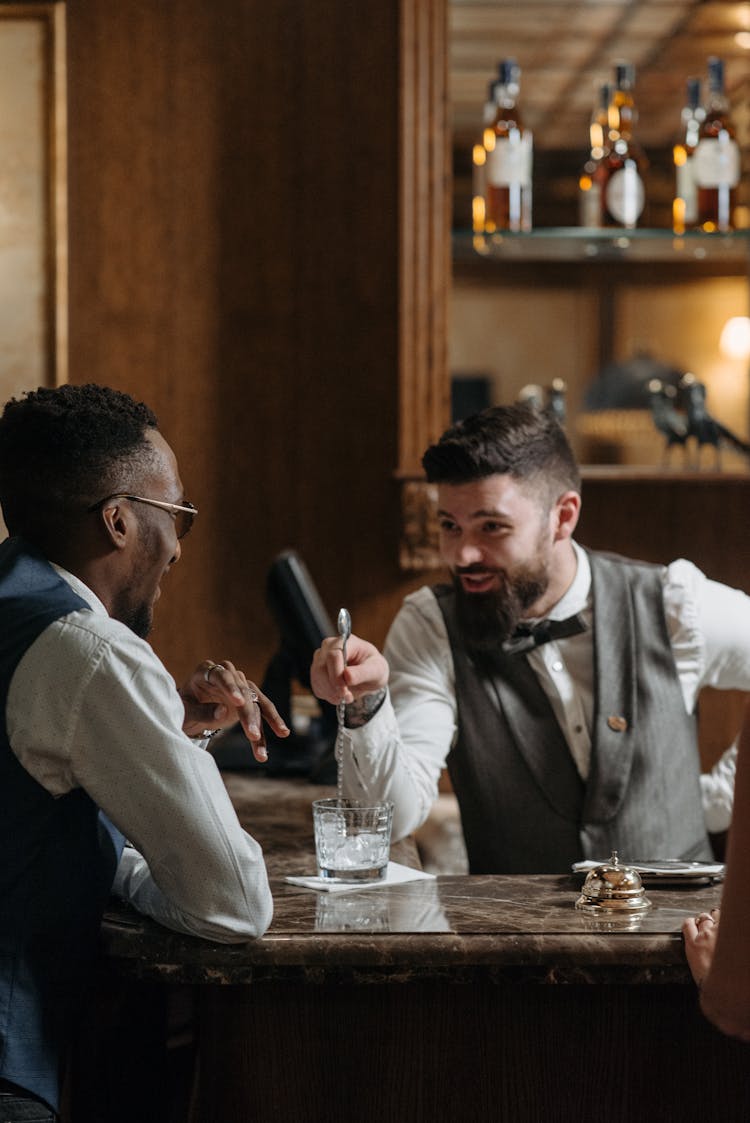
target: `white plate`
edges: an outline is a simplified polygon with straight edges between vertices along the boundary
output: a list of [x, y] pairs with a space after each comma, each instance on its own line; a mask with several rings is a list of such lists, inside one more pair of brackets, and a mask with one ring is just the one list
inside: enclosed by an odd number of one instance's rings
[[[627, 865], [638, 872], [644, 882], [661, 880], [680, 881], [693, 881], [722, 880], [726, 867], [721, 863], [667, 859], [646, 863], [619, 863], [623, 865]], [[574, 864], [572, 868], [574, 873], [585, 873], [608, 862], [604, 861], [585, 860]]]

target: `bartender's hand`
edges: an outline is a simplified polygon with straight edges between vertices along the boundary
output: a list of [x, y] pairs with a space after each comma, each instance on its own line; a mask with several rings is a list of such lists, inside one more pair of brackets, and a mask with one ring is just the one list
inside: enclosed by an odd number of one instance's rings
[[179, 691], [185, 707], [183, 730], [188, 736], [197, 736], [204, 730], [225, 728], [239, 721], [251, 745], [256, 760], [263, 763], [267, 758], [263, 719], [267, 722], [277, 736], [286, 738], [290, 731], [272, 702], [239, 670], [228, 659], [218, 663], [206, 660], [200, 663], [187, 682]]
[[319, 698], [335, 705], [343, 702], [350, 704], [368, 695], [384, 691], [388, 683], [389, 667], [384, 657], [374, 645], [352, 634], [347, 641], [347, 667], [344, 667], [341, 636], [326, 638], [314, 655], [310, 674], [313, 693]]

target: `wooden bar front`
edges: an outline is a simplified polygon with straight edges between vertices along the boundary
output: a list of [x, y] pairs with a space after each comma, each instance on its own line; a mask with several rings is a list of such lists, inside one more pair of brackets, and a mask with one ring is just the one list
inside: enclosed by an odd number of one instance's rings
[[[226, 781], [244, 824], [263, 842], [273, 877], [275, 917], [265, 938], [242, 946], [220, 946], [175, 935], [123, 908], [114, 908], [104, 925], [105, 985], [192, 999], [196, 1040], [190, 1098], [181, 1116], [164, 1104], [162, 1117], [193, 1123], [342, 1120], [450, 1120], [476, 1117], [526, 1123], [542, 1121], [719, 1120], [740, 1123], [750, 1117], [750, 1054], [746, 1047], [715, 1032], [702, 1018], [684, 957], [680, 928], [683, 917], [719, 903], [722, 887], [710, 884], [648, 888], [653, 907], [634, 923], [602, 923], [573, 908], [581, 882], [572, 876], [456, 876], [340, 895], [313, 892], [284, 882], [284, 874], [314, 872], [309, 803], [321, 790], [305, 783], [231, 774]], [[408, 841], [398, 853], [407, 864], [415, 859]]]

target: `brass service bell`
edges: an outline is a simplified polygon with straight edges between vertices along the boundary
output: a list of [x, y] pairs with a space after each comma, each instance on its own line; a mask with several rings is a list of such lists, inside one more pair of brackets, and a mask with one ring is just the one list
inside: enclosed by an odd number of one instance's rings
[[642, 912], [650, 908], [651, 903], [645, 895], [641, 878], [637, 870], [619, 863], [617, 851], [613, 851], [609, 862], [600, 865], [590, 870], [586, 877], [581, 894], [575, 903], [575, 908], [593, 914], [604, 916], [626, 915]]

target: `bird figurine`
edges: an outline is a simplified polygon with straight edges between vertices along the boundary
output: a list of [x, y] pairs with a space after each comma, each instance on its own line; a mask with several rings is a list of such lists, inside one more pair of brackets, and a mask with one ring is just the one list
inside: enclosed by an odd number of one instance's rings
[[706, 387], [690, 372], [684, 374], [680, 382], [680, 390], [686, 413], [688, 432], [688, 436], [697, 443], [696, 464], [699, 468], [702, 448], [707, 444], [715, 449], [715, 467], [720, 468], [722, 447], [728, 445], [750, 458], [750, 445], [733, 433], [709, 413], [706, 404]]
[[546, 408], [548, 413], [557, 420], [561, 426], [565, 426], [567, 413], [566, 406], [566, 398], [567, 386], [564, 380], [560, 378], [555, 378], [547, 390], [547, 397]]
[[676, 446], [682, 446], [684, 458], [687, 455], [688, 426], [686, 417], [676, 408], [677, 390], [673, 385], [665, 384], [661, 379], [653, 378], [647, 384], [651, 414], [655, 427], [665, 438], [664, 461], [669, 460], [672, 449]]
[[543, 409], [543, 392], [541, 386], [537, 384], [526, 384], [519, 392], [516, 400], [517, 404], [524, 404], [534, 409]]
[[536, 410], [543, 411], [552, 416], [561, 426], [565, 426], [566, 416], [566, 396], [567, 386], [564, 380], [560, 378], [555, 378], [545, 391], [540, 384], [526, 384], [519, 392], [515, 402], [519, 404], [524, 404]]

